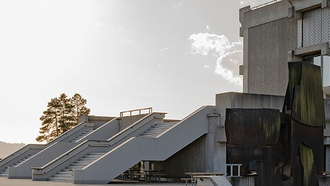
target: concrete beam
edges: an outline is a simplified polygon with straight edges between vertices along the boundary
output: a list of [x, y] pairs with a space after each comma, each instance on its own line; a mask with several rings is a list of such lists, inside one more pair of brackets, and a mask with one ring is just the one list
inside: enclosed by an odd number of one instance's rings
[[330, 5], [329, 0], [322, 0], [322, 2], [321, 7], [324, 8], [328, 8]]
[[295, 55], [295, 51], [288, 51], [288, 55], [287, 60], [289, 62], [295, 62], [300, 61], [303, 59], [300, 57]]
[[330, 55], [329, 44], [330, 43], [326, 42], [324, 43], [318, 44], [310, 46], [309, 46], [298, 48], [293, 51], [295, 56], [303, 56], [313, 54], [320, 53], [322, 55]]

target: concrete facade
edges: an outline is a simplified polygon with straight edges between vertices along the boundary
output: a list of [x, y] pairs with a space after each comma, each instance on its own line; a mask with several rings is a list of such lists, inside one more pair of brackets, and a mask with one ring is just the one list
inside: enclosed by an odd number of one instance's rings
[[[287, 63], [297, 61], [313, 62], [313, 58], [319, 56], [329, 56], [329, 46], [330, 38], [328, 33], [330, 14], [329, 2], [326, 0], [283, 0], [281, 1], [273, 1], [269, 3], [255, 7], [248, 6], [240, 9], [240, 20], [241, 26], [240, 31], [240, 35], [244, 40], [244, 53], [242, 70], [241, 74], [244, 78], [243, 89], [245, 93], [269, 94], [276, 95], [284, 95], [286, 90], [286, 86], [288, 79]], [[330, 68], [325, 73], [330, 74]]]
[[[242, 71], [241, 75], [243, 75], [244, 79], [243, 89], [245, 93], [284, 95], [286, 91], [286, 87], [288, 80], [288, 68], [287, 64], [291, 62], [301, 61], [321, 66], [323, 83], [324, 97], [329, 98], [330, 94], [330, 85], [329, 81], [330, 67], [330, 59], [329, 61], [330, 51], [329, 47], [330, 39], [330, 4], [329, 0], [278, 0], [255, 7], [248, 6], [240, 9], [240, 20], [241, 26], [240, 31], [240, 35], [244, 40], [244, 53]], [[325, 99], [325, 125], [324, 134], [325, 156], [325, 171], [330, 172], [330, 118], [330, 103], [328, 99]]]

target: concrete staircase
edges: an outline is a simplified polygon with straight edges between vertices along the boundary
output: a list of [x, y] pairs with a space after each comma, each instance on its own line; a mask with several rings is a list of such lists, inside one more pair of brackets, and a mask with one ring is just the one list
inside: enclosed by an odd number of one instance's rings
[[176, 124], [175, 122], [171, 122], [169, 123], [158, 123], [151, 127], [151, 128], [144, 132], [140, 135], [141, 137], [154, 138], [158, 136], [158, 135], [162, 133]]
[[[31, 154], [27, 156], [17, 162], [10, 166], [14, 166], [18, 165], [24, 161], [28, 159], [35, 154]], [[9, 174], [8, 167], [6, 167], [5, 170], [4, 169], [1, 173], [0, 171], [0, 177], [8, 177], [8, 172]]]
[[73, 170], [76, 169], [81, 169], [88, 165], [106, 153], [102, 152], [94, 152], [86, 155], [82, 158], [70, 165], [66, 167], [66, 168], [49, 178], [49, 181], [66, 182], [73, 182]]
[[213, 106], [205, 106], [197, 110], [179, 122], [177, 123], [167, 123], [159, 121], [154, 123], [148, 128], [135, 135], [133, 135], [128, 138], [122, 138], [126, 141], [121, 141], [120, 145], [113, 148], [106, 153], [96, 161], [93, 162], [83, 169], [77, 169], [73, 170], [73, 183], [78, 184], [105, 184], [107, 183], [140, 161], [164, 161], [208, 132], [208, 123], [207, 114], [214, 113], [215, 107]]
[[83, 138], [93, 131], [92, 127], [91, 129], [87, 129], [84, 131], [82, 133], [71, 140], [69, 141], [72, 142], [76, 142]]

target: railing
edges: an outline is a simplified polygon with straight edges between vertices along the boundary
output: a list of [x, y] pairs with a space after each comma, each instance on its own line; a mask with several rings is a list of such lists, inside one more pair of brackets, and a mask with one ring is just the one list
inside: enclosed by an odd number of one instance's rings
[[[240, 172], [242, 164], [227, 164], [227, 168], [230, 167], [230, 174], [227, 173], [227, 177], [241, 177]], [[237, 167], [237, 175], [234, 174], [234, 168]]]
[[[120, 112], [120, 117], [127, 116], [139, 115], [144, 114], [148, 114], [152, 113], [152, 107], [148, 107], [150, 108], [144, 108], [131, 110]], [[127, 115], [125, 114], [130, 113]], [[145, 112], [146, 111], [148, 112]]]
[[33, 173], [34, 174], [46, 174], [65, 162], [69, 160], [75, 156], [76, 155], [82, 152], [88, 148], [92, 146], [97, 146], [97, 145], [101, 146], [108, 147], [108, 141], [98, 140], [86, 140], [86, 141], [71, 149], [65, 153], [48, 163], [42, 167], [32, 167]]
[[47, 144], [48, 146], [55, 143], [56, 142], [62, 141], [66, 139], [67, 137], [71, 137], [71, 135], [77, 132], [89, 124], [89, 122], [82, 122], [73, 128], [67, 131], [59, 136], [48, 143]]
[[272, 4], [276, 3], [282, 0], [272, 0], [274, 1], [267, 2], [263, 4], [250, 8], [251, 10], [255, 10], [269, 5]]
[[40, 150], [44, 148], [47, 145], [41, 144], [28, 144], [17, 151], [15, 152], [3, 159], [2, 160], [0, 163], [0, 167], [4, 165], [10, 161], [14, 160], [13, 159], [23, 155], [24, 154], [29, 151], [35, 149], [40, 149]]
[[42, 167], [33, 167], [33, 174], [36, 175], [41, 175], [46, 174], [68, 161], [76, 155], [79, 154], [88, 148], [92, 146], [102, 146], [107, 147], [111, 146], [117, 142], [143, 126], [147, 124], [154, 119], [156, 115], [160, 114], [161, 115], [165, 113], [152, 113], [142, 118], [130, 126], [110, 138], [106, 140], [87, 140], [66, 152], [57, 158]]
[[185, 117], [181, 120], [180, 120], [174, 125], [162, 132], [163, 133], [158, 134], [156, 138], [158, 138], [173, 128], [184, 122], [195, 115], [196, 114], [202, 110], [208, 107], [209, 106], [203, 106], [199, 108], [195, 111], [189, 114], [189, 115]]

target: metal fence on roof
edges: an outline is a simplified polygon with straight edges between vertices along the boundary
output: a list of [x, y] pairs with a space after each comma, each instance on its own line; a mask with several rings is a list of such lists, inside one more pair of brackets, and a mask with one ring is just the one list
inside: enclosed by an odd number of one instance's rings
[[269, 5], [272, 4], [276, 3], [282, 0], [272, 0], [274, 1], [267, 2], [263, 4], [253, 7], [250, 9], [253, 10], [258, 9]]

